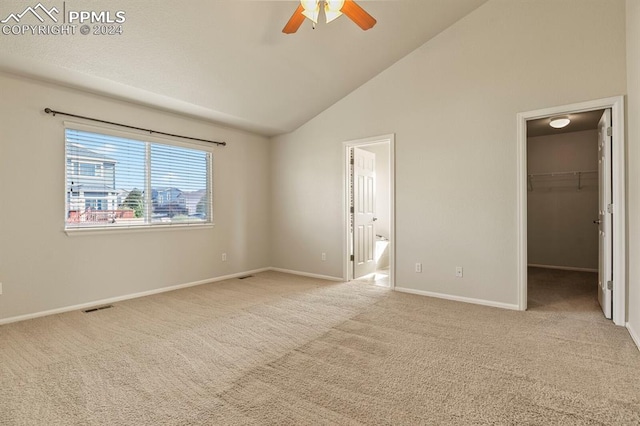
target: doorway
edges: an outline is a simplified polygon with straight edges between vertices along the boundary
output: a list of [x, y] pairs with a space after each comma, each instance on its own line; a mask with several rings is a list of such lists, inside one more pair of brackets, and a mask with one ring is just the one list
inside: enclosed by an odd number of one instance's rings
[[[598, 299], [599, 278], [599, 226], [599, 195], [607, 185], [599, 185], [599, 122], [604, 115], [610, 116], [610, 109], [600, 110], [529, 120], [527, 124], [527, 166], [528, 188], [527, 200], [528, 254], [528, 310], [574, 312], [595, 317], [601, 317]], [[607, 318], [611, 318], [611, 298], [606, 303]]]
[[394, 287], [395, 244], [394, 197], [395, 180], [394, 135], [383, 136], [344, 142], [344, 162], [345, 166], [344, 181], [345, 187], [344, 230], [344, 277], [347, 281], [355, 279], [364, 280], [383, 286]]
[[[528, 269], [529, 263], [528, 213], [528, 199], [536, 178], [538, 188], [543, 190], [544, 185], [566, 186], [567, 181], [576, 180], [577, 190], [591, 179], [591, 184], [597, 183], [599, 189], [610, 189], [610, 203], [599, 199], [599, 204], [605, 203], [604, 212], [601, 208], [598, 216], [593, 218], [599, 230], [598, 253], [600, 258], [596, 267], [600, 276], [599, 295], [605, 316], [609, 305], [609, 315], [617, 325], [624, 325], [626, 313], [625, 237], [624, 134], [624, 97], [615, 97], [518, 114], [518, 277], [519, 309], [527, 310]], [[587, 167], [583, 170], [566, 170], [566, 175], [555, 176], [551, 173], [528, 173], [527, 126], [545, 118], [548, 123], [550, 117], [582, 114], [591, 112], [598, 115], [608, 109], [611, 125], [599, 123], [599, 128], [610, 139], [601, 146], [609, 147], [610, 170], [602, 172]], [[612, 241], [609, 250], [604, 250], [602, 245], [607, 243], [601, 235], [605, 235]], [[588, 266], [572, 268], [583, 272], [594, 268]], [[603, 176], [609, 176], [609, 182], [599, 181]], [[594, 266], [593, 254], [588, 261]], [[612, 298], [606, 301], [607, 296]]]

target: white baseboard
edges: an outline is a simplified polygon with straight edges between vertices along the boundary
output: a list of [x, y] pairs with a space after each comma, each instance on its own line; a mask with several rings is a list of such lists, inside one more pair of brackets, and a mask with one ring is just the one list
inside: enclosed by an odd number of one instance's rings
[[[93, 301], [81, 304], [44, 311], [18, 316], [0, 319], [0, 325], [33, 319], [41, 317], [90, 308], [97, 306], [115, 303], [122, 301], [163, 293], [190, 287], [232, 279], [252, 274], [268, 271], [275, 271], [295, 275], [338, 282], [344, 281], [343, 277], [336, 277], [279, 268], [269, 267], [236, 273], [204, 280], [155, 289], [143, 292], [136, 293], [105, 299]], [[518, 306], [485, 300], [462, 297], [398, 287], [394, 287], [396, 291], [444, 299], [488, 306], [513, 310], [518, 310]]]
[[493, 307], [511, 310], [519, 310], [518, 304], [509, 304], [498, 302], [481, 299], [470, 298], [466, 297], [445, 294], [432, 292], [399, 287], [395, 287], [394, 290], [400, 292], [443, 299], [461, 302]]
[[332, 281], [342, 282], [345, 280], [341, 277], [337, 277], [315, 274], [292, 270], [270, 267], [269, 270], [295, 275], [307, 277], [320, 279]]
[[626, 327], [631, 337], [638, 348], [640, 351], [640, 334], [637, 333], [633, 328], [630, 323], [626, 323]]
[[584, 268], [564, 266], [547, 265], [535, 264], [528, 264], [528, 267], [533, 267], [547, 269], [564, 270], [568, 271], [589, 272], [593, 272], [597, 273], [599, 269], [588, 268]]
[[93, 301], [77, 305], [70, 306], [18, 316], [0, 319], [0, 325], [33, 319], [46, 316], [79, 310], [83, 310], [97, 306], [115, 303], [118, 302], [157, 294], [210, 283], [222, 281], [266, 271], [272, 268], [262, 268], [259, 269], [232, 274], [204, 280], [155, 289], [143, 292], [136, 293], [105, 299]]

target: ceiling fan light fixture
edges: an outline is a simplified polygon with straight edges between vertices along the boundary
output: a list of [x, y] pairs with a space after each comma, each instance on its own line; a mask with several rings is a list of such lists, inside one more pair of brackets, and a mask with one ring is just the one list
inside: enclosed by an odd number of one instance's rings
[[375, 19], [353, 0], [300, 0], [300, 2], [283, 29], [282, 32], [286, 34], [295, 34], [306, 19], [310, 19], [313, 23], [313, 28], [315, 28], [321, 11], [320, 6], [324, 7], [325, 18], [327, 23], [331, 22], [338, 18], [343, 14], [347, 16], [352, 21], [363, 30], [368, 30], [375, 26], [377, 21]]
[[304, 9], [302, 13], [303, 15], [312, 21], [316, 24], [318, 23], [318, 19], [320, 10], [320, 0], [300, 0], [301, 4]]
[[555, 117], [551, 118], [549, 125], [554, 128], [559, 129], [563, 128], [570, 124], [570, 120], [568, 116], [562, 116], [558, 117]]
[[345, 0], [325, 0], [325, 11], [326, 23], [329, 23], [340, 17], [342, 14], [341, 10], [344, 5]]

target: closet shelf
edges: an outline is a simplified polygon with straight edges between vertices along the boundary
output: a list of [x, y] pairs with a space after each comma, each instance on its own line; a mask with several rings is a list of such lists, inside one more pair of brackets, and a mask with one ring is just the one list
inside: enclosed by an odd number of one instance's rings
[[528, 174], [528, 188], [530, 192], [534, 190], [533, 184], [535, 179], [542, 178], [537, 183], [547, 182], [548, 183], [563, 181], [563, 182], [575, 180], [575, 184], [578, 190], [580, 190], [585, 186], [583, 181], [586, 179], [590, 180], [597, 179], [598, 175], [598, 170], [581, 170], [577, 171], [556, 172], [544, 173], [536, 173]]

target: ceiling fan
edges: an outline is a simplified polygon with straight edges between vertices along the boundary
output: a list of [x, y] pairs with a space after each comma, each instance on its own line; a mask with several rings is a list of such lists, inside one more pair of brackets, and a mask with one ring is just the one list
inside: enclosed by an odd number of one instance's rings
[[307, 17], [313, 22], [314, 29], [318, 21], [321, 3], [324, 3], [324, 10], [327, 24], [339, 17], [343, 14], [347, 16], [363, 30], [367, 30], [373, 27], [377, 21], [353, 0], [300, 0], [300, 4], [283, 29], [283, 33], [290, 34], [295, 33]]

